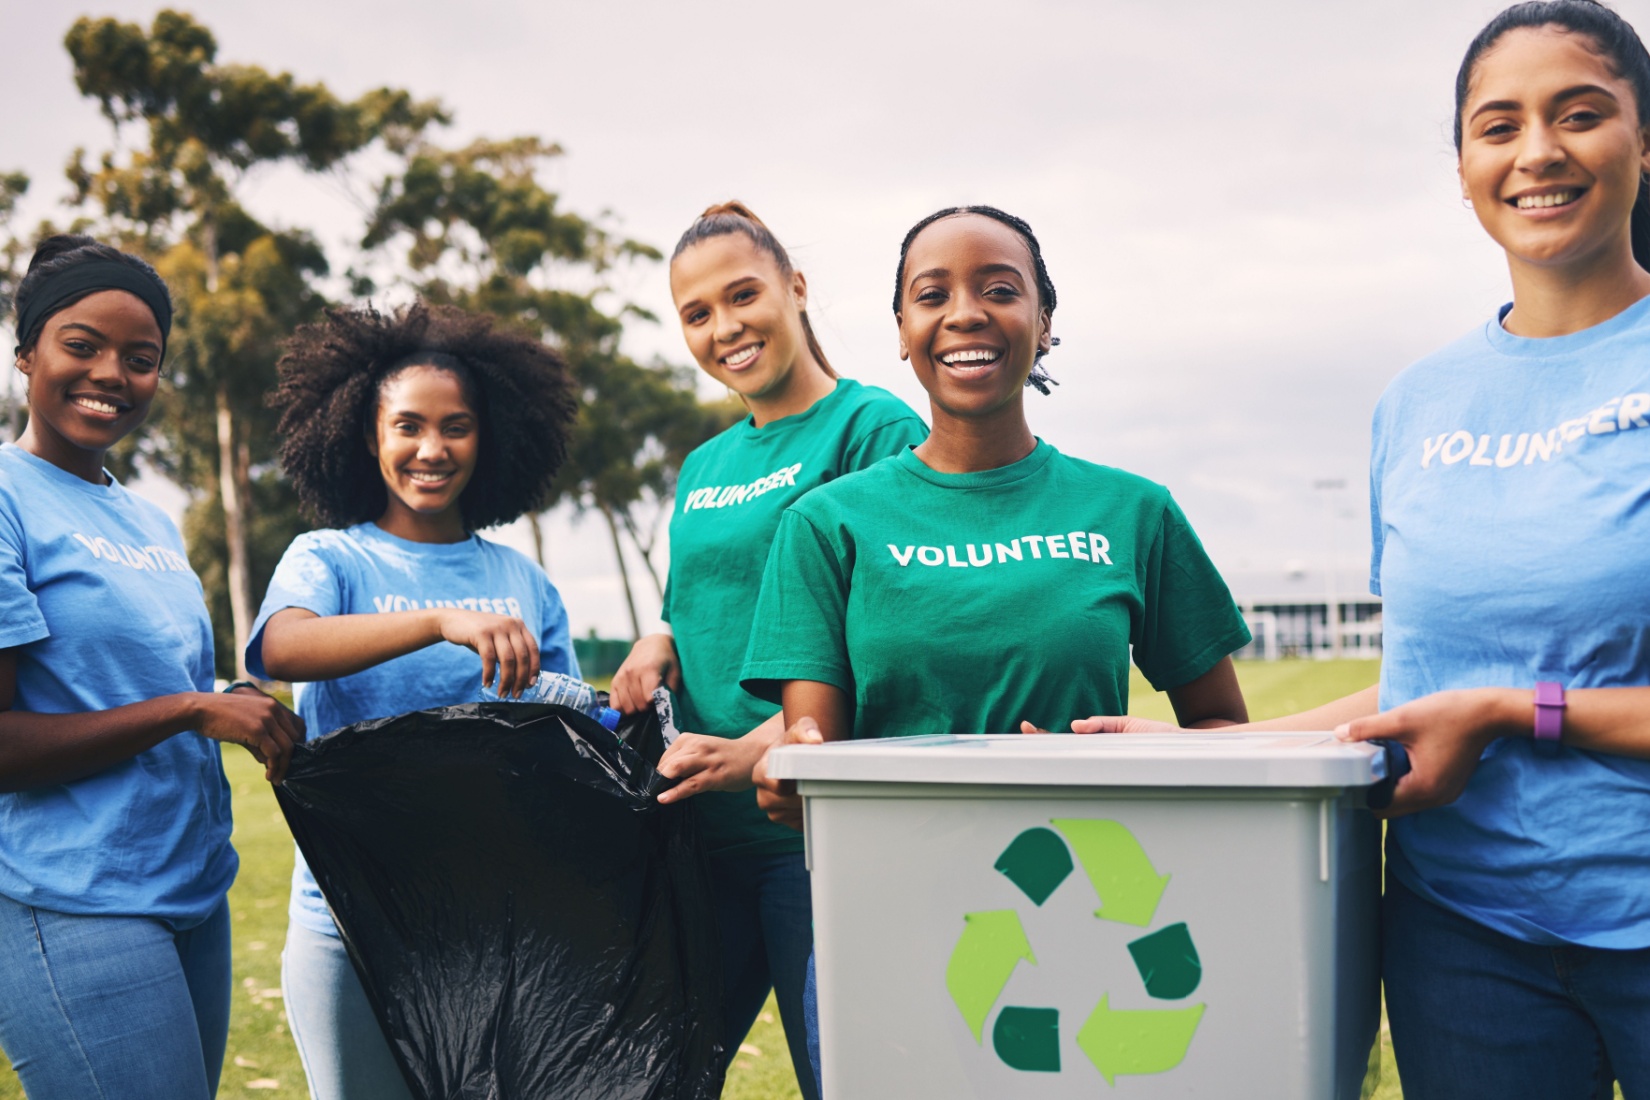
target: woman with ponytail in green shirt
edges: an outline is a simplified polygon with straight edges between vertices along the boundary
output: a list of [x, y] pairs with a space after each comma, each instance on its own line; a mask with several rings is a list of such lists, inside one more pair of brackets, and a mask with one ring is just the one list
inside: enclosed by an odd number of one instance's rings
[[928, 431], [919, 417], [894, 395], [835, 375], [806, 316], [807, 283], [777, 239], [746, 206], [730, 202], [711, 207], [684, 233], [671, 258], [671, 289], [685, 337], [700, 368], [739, 396], [751, 414], [694, 451], [682, 466], [670, 531], [671, 562], [662, 615], [672, 630], [640, 639], [612, 682], [613, 705], [629, 712], [643, 708], [660, 683], [674, 689], [680, 735], [660, 762], [661, 773], [679, 782], [659, 797], [663, 803], [693, 796], [711, 855], [724, 954], [725, 1046], [731, 1060], [772, 988], [775, 992], [804, 1098], [816, 1100], [801, 1024], [801, 994], [811, 943], [811, 898], [799, 832], [771, 823], [757, 805], [750, 771], [783, 729], [778, 706], [745, 693], [738, 682], [768, 549], [783, 511], [810, 490], [922, 442]]

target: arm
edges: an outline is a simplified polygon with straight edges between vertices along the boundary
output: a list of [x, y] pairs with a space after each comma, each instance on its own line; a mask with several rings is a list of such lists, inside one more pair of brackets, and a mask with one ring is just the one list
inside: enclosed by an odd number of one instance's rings
[[[1467, 785], [1487, 745], [1501, 737], [1533, 737], [1533, 691], [1525, 689], [1485, 688], [1438, 692], [1379, 714], [1353, 718], [1336, 728], [1337, 735], [1351, 741], [1390, 740], [1403, 744], [1411, 757], [1412, 771], [1398, 783], [1391, 808], [1382, 816], [1396, 816], [1453, 802]], [[1561, 741], [1568, 747], [1640, 759], [1650, 759], [1650, 687], [1580, 689], [1567, 693]]]
[[266, 767], [266, 779], [281, 783], [294, 745], [305, 740], [302, 720], [271, 697], [247, 688], [231, 694], [187, 692], [159, 697], [102, 711], [60, 714], [40, 714], [15, 710], [16, 652], [0, 649], [0, 793], [73, 782], [136, 756], [174, 735], [192, 729], [211, 739], [242, 744]]
[[309, 682], [341, 678], [445, 640], [474, 650], [481, 657], [483, 687], [493, 683], [496, 669], [500, 696], [519, 694], [539, 678], [539, 643], [523, 621], [509, 616], [449, 608], [380, 613], [320, 616], [304, 608], [288, 607], [270, 617], [263, 630], [262, 657], [265, 671], [281, 680]]
[[680, 663], [673, 636], [667, 632], [646, 635], [637, 641], [613, 677], [610, 692], [611, 705], [622, 712], [635, 713], [650, 705], [653, 691], [662, 684], [674, 691], [681, 690]]
[[[852, 733], [852, 702], [846, 692], [833, 685], [815, 681], [793, 680], [783, 685], [784, 720], [789, 726], [780, 744], [819, 744], [827, 741], [846, 740]], [[802, 804], [793, 780], [770, 780], [766, 774], [766, 752], [753, 771], [759, 805], [773, 821], [798, 830], [802, 830]]]
[[[1256, 722], [1247, 722], [1221, 727], [1227, 732], [1268, 731], [1314, 731], [1331, 730], [1360, 718], [1375, 715], [1378, 711], [1378, 686], [1374, 685], [1368, 688], [1315, 708], [1292, 715]], [[1170, 732], [1192, 727], [1124, 716], [1094, 716], [1072, 722], [1072, 732], [1081, 734], [1110, 733]], [[1181, 715], [1180, 707], [1176, 705], [1177, 717]]]
[[1248, 721], [1247, 709], [1231, 658], [1225, 657], [1206, 673], [1179, 687], [1169, 689], [1167, 693], [1180, 726], [1189, 729], [1229, 727]]

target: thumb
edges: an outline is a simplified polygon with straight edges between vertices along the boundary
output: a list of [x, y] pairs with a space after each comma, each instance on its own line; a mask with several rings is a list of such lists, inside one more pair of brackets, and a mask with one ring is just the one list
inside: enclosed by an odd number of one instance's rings
[[811, 716], [804, 716], [787, 730], [784, 740], [784, 744], [822, 744], [824, 739], [816, 721]]
[[1402, 723], [1393, 720], [1391, 711], [1383, 714], [1359, 718], [1335, 727], [1334, 733], [1337, 738], [1344, 741], [1357, 742], [1379, 739], [1396, 739], [1402, 728]]

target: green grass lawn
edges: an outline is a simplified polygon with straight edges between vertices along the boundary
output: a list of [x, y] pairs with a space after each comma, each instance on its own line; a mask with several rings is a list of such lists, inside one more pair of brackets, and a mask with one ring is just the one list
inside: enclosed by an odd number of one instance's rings
[[[285, 1022], [280, 986], [280, 953], [285, 934], [288, 885], [292, 867], [292, 840], [260, 770], [247, 754], [235, 748], [224, 755], [235, 800], [235, 845], [241, 856], [241, 873], [229, 897], [234, 921], [234, 1002], [220, 1096], [307, 1096], [303, 1074]], [[1307, 708], [1371, 685], [1379, 674], [1376, 661], [1242, 663], [1238, 669], [1253, 718], [1259, 719]], [[733, 1063], [724, 1096], [728, 1100], [792, 1100], [799, 1097], [772, 999]], [[1132, 712], [1145, 717], [1172, 718], [1167, 701], [1137, 678], [1132, 685]], [[1373, 1095], [1378, 1100], [1401, 1100], [1389, 1043], [1383, 1027], [1381, 1083]], [[23, 1094], [8, 1064], [0, 1056], [0, 1100], [20, 1100]]]

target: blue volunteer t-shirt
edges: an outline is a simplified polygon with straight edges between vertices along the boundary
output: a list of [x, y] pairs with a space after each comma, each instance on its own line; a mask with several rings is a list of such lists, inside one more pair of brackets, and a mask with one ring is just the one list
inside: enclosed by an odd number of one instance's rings
[[[1490, 686], [1529, 688], [1538, 680], [1555, 680], [1570, 689], [1650, 685], [1650, 301], [1648, 297], [1602, 325], [1561, 337], [1534, 339], [1512, 336], [1495, 320], [1402, 373], [1383, 396], [1375, 414], [1372, 465], [1373, 589], [1384, 601], [1383, 710], [1441, 690]], [[1650, 761], [1536, 744], [1527, 738], [1492, 742], [1462, 796], [1453, 804], [1397, 819], [1389, 827], [1388, 867], [1411, 889], [1447, 908], [1525, 942], [1625, 949], [1650, 947]]]
[[[15, 710], [36, 713], [92, 713], [176, 693], [212, 691], [213, 634], [200, 583], [189, 565], [179, 532], [163, 511], [117, 484], [93, 485], [11, 444], [0, 445], [0, 646], [16, 653]], [[148, 915], [185, 929], [213, 913], [235, 878], [237, 859], [230, 842], [232, 810], [218, 743], [187, 731], [100, 772], [72, 782], [0, 795], [0, 893], [20, 903], [60, 912], [93, 915]]]
[[[282, 557], [256, 620], [245, 658], [252, 674], [265, 677], [261, 654], [263, 631], [271, 615], [286, 608], [302, 608], [322, 616], [392, 612], [447, 607], [507, 615], [526, 621], [539, 637], [541, 669], [579, 676], [564, 606], [556, 589], [537, 565], [518, 552], [474, 535], [459, 543], [434, 544], [405, 541], [368, 522], [342, 530], [317, 530], [298, 536]], [[477, 700], [481, 687], [481, 658], [467, 647], [441, 642], [349, 676], [294, 686], [295, 703], [312, 739], [356, 722]], [[337, 931], [314, 879], [299, 852], [294, 869], [290, 918], [310, 930], [336, 936]]]

